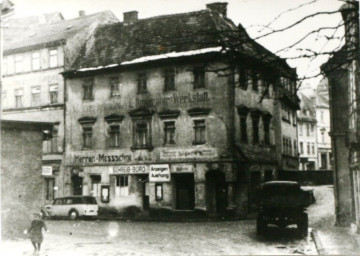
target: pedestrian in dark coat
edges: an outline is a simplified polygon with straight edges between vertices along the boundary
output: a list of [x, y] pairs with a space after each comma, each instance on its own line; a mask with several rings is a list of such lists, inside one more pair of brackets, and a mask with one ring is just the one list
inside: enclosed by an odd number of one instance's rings
[[25, 234], [28, 234], [31, 241], [34, 247], [34, 252], [35, 254], [39, 252], [41, 247], [41, 243], [43, 242], [43, 233], [42, 229], [44, 228], [45, 231], [48, 231], [47, 227], [45, 223], [41, 218], [40, 214], [36, 213], [37, 214], [34, 214], [35, 219], [31, 222], [31, 225], [29, 229], [27, 230], [25, 230]]

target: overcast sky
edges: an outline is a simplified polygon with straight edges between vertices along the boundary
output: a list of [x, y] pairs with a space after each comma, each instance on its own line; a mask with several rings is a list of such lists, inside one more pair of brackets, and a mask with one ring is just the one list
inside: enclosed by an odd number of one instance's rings
[[[146, 18], [159, 15], [179, 13], [205, 9], [207, 3], [217, 2], [213, 0], [100, 0], [11, 0], [15, 5], [15, 16], [26, 16], [50, 12], [58, 11], [62, 13], [65, 19], [77, 18], [79, 10], [83, 10], [88, 14], [106, 10], [110, 10], [122, 21], [123, 12], [135, 10], [139, 12], [139, 18]], [[259, 31], [262, 27], [257, 25], [266, 25], [279, 15], [287, 10], [291, 9], [303, 4], [311, 2], [311, 4], [305, 5], [294, 11], [287, 12], [279, 17], [275, 22], [271, 24], [271, 29], [280, 29], [300, 19], [306, 15], [322, 11], [336, 11], [344, 2], [337, 0], [233, 0], [223, 1], [219, 2], [228, 2], [228, 17], [233, 20], [235, 24], [241, 23], [247, 30], [251, 37], [255, 38], [260, 35], [270, 31], [266, 30]], [[340, 14], [322, 15], [308, 20], [302, 24], [284, 32], [279, 33], [259, 39], [258, 42], [273, 52], [290, 45], [312, 30], [318, 27], [331, 26], [337, 26], [341, 20]], [[306, 76], [311, 76], [318, 73], [320, 64], [326, 61], [328, 57], [327, 56], [313, 60], [288, 60], [289, 65], [297, 68], [299, 77]], [[296, 48], [307, 48], [316, 51], [327, 51], [335, 49], [339, 47], [339, 41], [329, 42], [325, 37], [316, 38], [313, 36], [304, 41], [302, 45]], [[299, 50], [279, 53], [280, 57], [299, 56]], [[320, 77], [306, 81], [314, 86], [318, 83]], [[343, 30], [339, 29], [336, 35], [342, 37]], [[327, 30], [327, 35], [332, 35], [334, 31]], [[321, 35], [326, 35], [324, 30]]]

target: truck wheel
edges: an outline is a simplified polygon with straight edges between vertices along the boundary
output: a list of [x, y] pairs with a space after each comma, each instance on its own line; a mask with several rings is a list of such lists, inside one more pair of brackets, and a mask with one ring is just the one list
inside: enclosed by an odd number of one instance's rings
[[306, 215], [304, 215], [301, 219], [297, 225], [298, 227], [298, 232], [300, 237], [306, 237], [308, 233], [308, 216]]
[[69, 214], [68, 215], [69, 219], [72, 220], [76, 220], [77, 219], [79, 215], [77, 211], [75, 210], [70, 210]]
[[256, 228], [257, 234], [260, 235], [264, 234], [266, 230], [267, 224], [263, 221], [261, 217], [258, 217], [257, 219]]

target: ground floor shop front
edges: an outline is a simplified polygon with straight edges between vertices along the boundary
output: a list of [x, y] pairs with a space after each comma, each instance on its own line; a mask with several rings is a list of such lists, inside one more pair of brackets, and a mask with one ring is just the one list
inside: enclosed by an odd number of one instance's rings
[[71, 194], [92, 195], [96, 197], [100, 207], [104, 209], [121, 213], [131, 209], [137, 208], [141, 211], [153, 209], [166, 209], [174, 211], [191, 211], [198, 210], [205, 211], [211, 215], [221, 215], [235, 211], [236, 205], [235, 198], [238, 185], [236, 165], [230, 162], [225, 163], [213, 162], [203, 162], [199, 163], [173, 163], [121, 165], [95, 166], [71, 166], [67, 168], [69, 174]]

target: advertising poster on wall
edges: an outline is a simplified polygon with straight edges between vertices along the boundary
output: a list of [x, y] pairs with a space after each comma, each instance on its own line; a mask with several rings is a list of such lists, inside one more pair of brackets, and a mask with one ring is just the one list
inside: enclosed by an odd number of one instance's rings
[[169, 182], [170, 180], [170, 169], [168, 164], [159, 164], [157, 165], [152, 165], [150, 166], [149, 179], [150, 182]]

